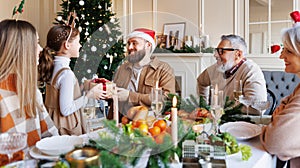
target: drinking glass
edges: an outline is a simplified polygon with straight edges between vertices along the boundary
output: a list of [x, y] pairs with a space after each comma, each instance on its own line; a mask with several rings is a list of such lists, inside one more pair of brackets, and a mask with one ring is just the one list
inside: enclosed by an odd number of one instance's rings
[[242, 94], [242, 80], [235, 80], [234, 83], [234, 90], [233, 91], [235, 100], [238, 101], [239, 100], [239, 96], [243, 95]]
[[155, 117], [158, 118], [160, 116], [161, 112], [161, 111], [163, 108], [163, 96], [162, 92], [163, 93], [161, 89], [153, 88], [152, 87], [150, 96], [151, 102], [151, 108], [154, 113]]
[[253, 98], [247, 97], [246, 97], [242, 95], [243, 96], [239, 96], [239, 102], [245, 106], [246, 108], [247, 117], [249, 114], [249, 107], [252, 103], [253, 102]]
[[262, 125], [262, 117], [264, 110], [268, 109], [270, 105], [270, 102], [268, 101], [261, 101], [257, 100], [259, 101], [253, 101], [252, 105], [251, 105], [252, 107], [260, 112], [260, 122]]
[[88, 100], [86, 104], [84, 104], [83, 109], [84, 116], [85, 116], [87, 120], [90, 119], [96, 118], [95, 117], [96, 113], [96, 109], [95, 105], [96, 107], [95, 99], [91, 98], [88, 98]]
[[27, 135], [26, 133], [22, 133], [17, 132], [13, 133], [1, 133], [0, 136], [0, 153], [3, 154], [7, 154], [9, 159], [10, 162], [14, 153], [25, 148], [27, 145]]

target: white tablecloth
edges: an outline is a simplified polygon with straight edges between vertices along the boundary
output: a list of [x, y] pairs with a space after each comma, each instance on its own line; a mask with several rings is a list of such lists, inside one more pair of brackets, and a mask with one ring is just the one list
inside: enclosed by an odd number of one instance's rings
[[260, 142], [259, 137], [255, 137], [255, 138], [249, 140], [239, 141], [237, 141], [241, 144], [245, 144], [250, 146], [252, 150], [252, 155], [248, 161], [243, 161], [241, 158], [241, 153], [240, 153], [237, 155], [230, 157], [226, 158], [226, 164], [227, 168], [271, 168], [275, 167], [275, 159], [269, 153], [264, 150]]

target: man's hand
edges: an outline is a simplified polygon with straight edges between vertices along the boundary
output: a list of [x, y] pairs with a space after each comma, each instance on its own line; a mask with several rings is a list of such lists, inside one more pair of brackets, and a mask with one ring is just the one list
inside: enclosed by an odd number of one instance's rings
[[116, 90], [117, 88], [117, 93], [119, 101], [124, 101], [128, 100], [129, 94], [129, 90], [122, 88], [118, 88], [117, 86]]

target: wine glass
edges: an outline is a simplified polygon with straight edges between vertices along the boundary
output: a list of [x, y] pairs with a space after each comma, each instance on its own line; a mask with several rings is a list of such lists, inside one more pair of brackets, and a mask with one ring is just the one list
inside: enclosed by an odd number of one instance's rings
[[20, 150], [21, 150], [27, 146], [27, 134], [25, 133], [16, 132], [12, 133], [1, 133], [0, 136], [0, 153], [3, 154], [7, 154], [9, 159], [10, 162], [14, 153]]
[[152, 87], [150, 96], [151, 102], [151, 108], [154, 113], [155, 117], [158, 118], [160, 116], [161, 112], [161, 111], [163, 108], [163, 97], [162, 90], [157, 88], [153, 88]]
[[234, 83], [234, 88], [233, 92], [235, 100], [238, 101], [239, 100], [239, 96], [243, 95], [242, 94], [242, 80], [235, 80]]
[[253, 102], [253, 98], [243, 96], [242, 94], [240, 97], [239, 95], [239, 102], [243, 104], [246, 108], [247, 117], [249, 114], [249, 107], [252, 103]]
[[270, 105], [270, 102], [268, 101], [264, 101], [256, 100], [258, 101], [253, 101], [252, 105], [251, 105], [252, 107], [260, 112], [260, 122], [262, 125], [262, 117], [264, 110], [268, 109]]
[[96, 113], [96, 109], [95, 104], [96, 106], [95, 99], [91, 98], [88, 98], [88, 99], [87, 103], [84, 104], [83, 109], [84, 116], [85, 116], [87, 120], [90, 119], [96, 118], [95, 117]]

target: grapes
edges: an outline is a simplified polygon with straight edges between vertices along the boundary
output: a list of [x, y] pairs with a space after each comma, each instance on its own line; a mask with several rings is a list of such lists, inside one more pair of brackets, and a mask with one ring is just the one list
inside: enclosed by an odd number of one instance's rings
[[250, 147], [246, 145], [240, 145], [240, 148], [239, 146], [241, 153], [242, 151], [242, 160], [247, 160], [252, 156], [251, 147]]

